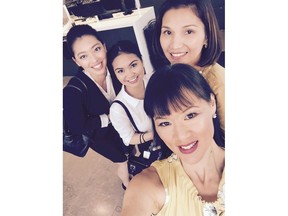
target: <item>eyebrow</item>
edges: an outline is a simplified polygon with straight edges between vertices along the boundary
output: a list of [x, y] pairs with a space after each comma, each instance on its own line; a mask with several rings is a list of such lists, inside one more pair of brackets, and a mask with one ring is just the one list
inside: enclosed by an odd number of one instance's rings
[[[184, 113], [188, 110], [192, 108], [198, 108], [198, 106], [192, 105], [186, 108], [187, 109], [182, 110], [182, 113]], [[162, 116], [158, 116], [154, 118], [156, 119], [154, 120], [160, 119], [164, 119], [166, 118]]]
[[[133, 61], [129, 63], [129, 65], [130, 67], [133, 63], [138, 61], [138, 59], [137, 59], [133, 60]], [[114, 71], [121, 69], [124, 69], [122, 68], [115, 68]]]
[[139, 61], [136, 59], [132, 61], [129, 65], [132, 65], [133, 63]]
[[[93, 49], [101, 43], [99, 42], [98, 42], [92, 46], [91, 49]], [[78, 53], [77, 56], [79, 56], [86, 53], [86, 51], [82, 51]]]
[[193, 108], [198, 108], [200, 106], [192, 105], [188, 107], [184, 110], [182, 111], [185, 112], [190, 109]]
[[[181, 28], [193, 27], [197, 27], [199, 26], [192, 24], [188, 24], [190, 25], [186, 25]], [[167, 26], [163, 26], [160, 28], [165, 28], [169, 29], [171, 28]]]

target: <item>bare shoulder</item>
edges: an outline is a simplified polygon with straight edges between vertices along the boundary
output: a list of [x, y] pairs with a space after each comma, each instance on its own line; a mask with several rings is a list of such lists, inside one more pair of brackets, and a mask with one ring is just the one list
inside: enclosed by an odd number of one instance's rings
[[149, 167], [134, 177], [129, 184], [125, 192], [122, 211], [122, 215], [128, 216], [131, 215], [139, 215], [137, 216], [146, 215], [150, 215], [153, 213], [158, 213], [160, 209], [161, 209], [165, 202], [165, 191], [161, 181], [155, 168], [153, 167]]

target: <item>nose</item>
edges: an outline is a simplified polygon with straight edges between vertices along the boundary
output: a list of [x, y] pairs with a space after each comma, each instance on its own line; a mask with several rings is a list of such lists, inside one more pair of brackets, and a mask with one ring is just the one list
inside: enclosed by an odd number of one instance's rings
[[127, 71], [127, 77], [131, 78], [132, 77], [134, 76], [135, 73], [136, 75], [135, 68], [132, 68], [130, 67], [126, 69]]
[[173, 136], [175, 140], [179, 143], [186, 143], [187, 140], [188, 142], [189, 132], [190, 134], [189, 129], [190, 128], [186, 127], [188, 126], [182, 123], [183, 124], [178, 123], [180, 124], [175, 124], [174, 129], [174, 131]]
[[90, 58], [90, 60], [92, 63], [96, 63], [97, 62], [99, 58], [98, 54], [94, 53], [93, 52]]
[[183, 43], [182, 41], [182, 37], [178, 34], [174, 34], [171, 39], [170, 47], [174, 49], [178, 49], [182, 47]]

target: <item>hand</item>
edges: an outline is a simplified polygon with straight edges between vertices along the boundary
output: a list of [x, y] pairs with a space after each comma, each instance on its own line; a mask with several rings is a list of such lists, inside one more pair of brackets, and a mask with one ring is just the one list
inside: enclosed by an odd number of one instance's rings
[[153, 131], [148, 131], [150, 132], [146, 132], [145, 135], [144, 139], [147, 141], [149, 140], [153, 140], [154, 139], [154, 135]]

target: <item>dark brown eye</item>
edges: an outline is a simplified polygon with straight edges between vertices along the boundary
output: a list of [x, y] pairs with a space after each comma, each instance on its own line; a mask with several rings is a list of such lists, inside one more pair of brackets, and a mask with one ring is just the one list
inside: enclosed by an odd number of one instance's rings
[[161, 127], [165, 127], [171, 124], [168, 122], [162, 122], [158, 125]]
[[196, 113], [188, 113], [190, 114], [186, 115], [185, 119], [191, 119], [195, 117], [196, 115]]

